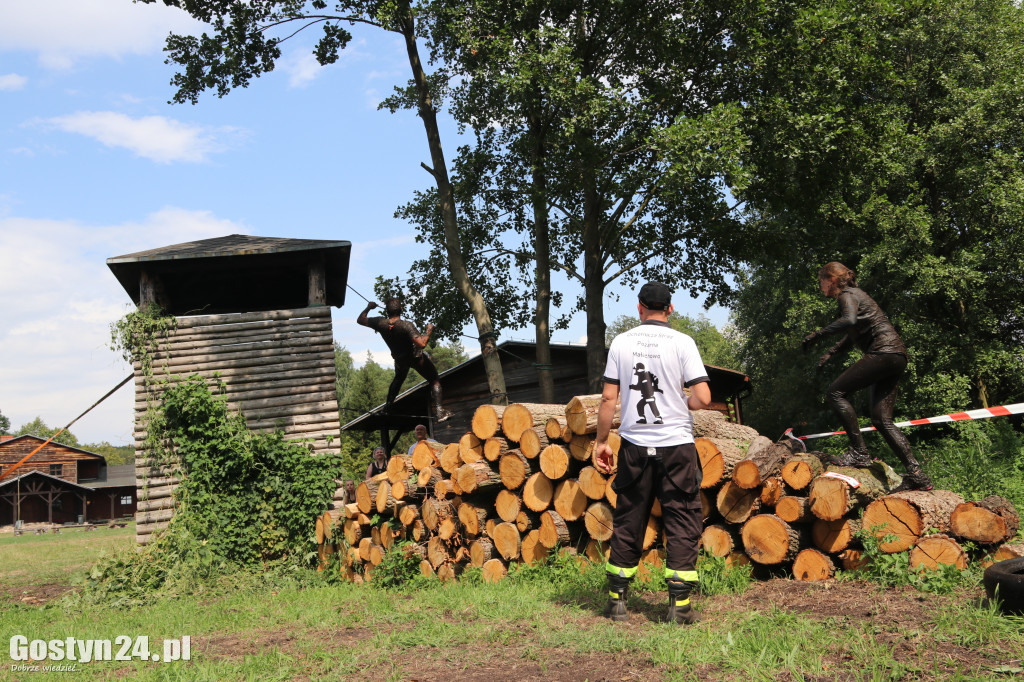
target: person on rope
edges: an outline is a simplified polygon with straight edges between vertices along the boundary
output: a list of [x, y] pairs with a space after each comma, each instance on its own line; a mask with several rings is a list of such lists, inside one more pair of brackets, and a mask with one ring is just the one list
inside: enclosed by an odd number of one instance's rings
[[869, 387], [870, 416], [872, 424], [903, 463], [907, 472], [902, 482], [894, 491], [932, 489], [932, 483], [914, 456], [907, 438], [894, 424], [893, 417], [899, 381], [907, 365], [907, 352], [904, 344], [885, 313], [871, 297], [857, 286], [854, 272], [839, 262], [830, 262], [818, 271], [819, 285], [823, 295], [838, 300], [841, 316], [828, 325], [806, 336], [801, 344], [804, 351], [820, 338], [841, 332], [845, 336], [820, 358], [817, 366], [822, 367], [835, 355], [855, 344], [863, 351], [863, 357], [844, 371], [828, 387], [826, 397], [846, 431], [850, 446], [843, 454], [831, 458], [831, 463], [843, 466], [867, 467], [872, 463], [853, 407], [848, 398], [851, 393]]
[[377, 307], [376, 302], [370, 302], [357, 318], [357, 323], [370, 328], [380, 334], [389, 348], [395, 364], [395, 374], [388, 390], [385, 410], [389, 413], [410, 368], [415, 369], [430, 385], [431, 396], [435, 411], [436, 421], [443, 422], [451, 418], [452, 414], [442, 406], [442, 391], [436, 368], [424, 350], [435, 327], [432, 323], [427, 325], [425, 334], [421, 335], [411, 322], [401, 318], [403, 308], [400, 299], [392, 297], [385, 304], [386, 317], [367, 318], [369, 311]]
[[[694, 339], [669, 327], [668, 318], [673, 311], [670, 289], [662, 283], [649, 282], [640, 289], [638, 309], [641, 325], [615, 337], [609, 349], [595, 442], [595, 467], [610, 474], [614, 459], [608, 440], [621, 385], [636, 374], [636, 384], [628, 385], [621, 401], [620, 450], [613, 489], [617, 495], [609, 557], [606, 567], [609, 595], [605, 615], [615, 621], [629, 620], [626, 606], [629, 586], [639, 564], [645, 531], [655, 497], [661, 502], [667, 554], [665, 574], [669, 596], [668, 622], [684, 625], [700, 620], [690, 604], [690, 594], [697, 584], [698, 543], [702, 530], [702, 514], [699, 494], [702, 475], [693, 434], [692, 411], [707, 408], [711, 400], [709, 380]], [[650, 424], [645, 417], [645, 408], [650, 408], [655, 418]], [[688, 398], [683, 388], [691, 390]]]

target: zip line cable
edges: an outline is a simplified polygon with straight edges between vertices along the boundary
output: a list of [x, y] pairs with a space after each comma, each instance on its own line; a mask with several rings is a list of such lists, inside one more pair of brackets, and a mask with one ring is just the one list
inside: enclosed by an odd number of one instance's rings
[[0, 481], [8, 476], [21, 466], [59, 435], [67, 430], [75, 423], [109, 397], [115, 392], [134, 378], [134, 373], [127, 377], [82, 413], [54, 434], [42, 444], [6, 471], [0, 473]]

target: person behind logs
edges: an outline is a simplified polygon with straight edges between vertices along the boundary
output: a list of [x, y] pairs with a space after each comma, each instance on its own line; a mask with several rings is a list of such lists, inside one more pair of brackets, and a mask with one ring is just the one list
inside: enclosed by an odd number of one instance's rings
[[417, 424], [414, 430], [416, 440], [409, 448], [408, 455], [412, 456], [414, 450], [419, 443], [428, 439], [428, 434], [427, 427], [422, 424]]
[[345, 504], [349, 504], [355, 502], [355, 495], [356, 487], [353, 479], [346, 480], [344, 485], [345, 495]]
[[368, 312], [378, 306], [375, 302], [370, 302], [357, 318], [358, 324], [371, 328], [382, 336], [389, 348], [395, 363], [395, 374], [387, 393], [386, 410], [389, 411], [411, 367], [415, 369], [429, 384], [437, 422], [444, 422], [452, 416], [442, 405], [442, 392], [437, 370], [424, 350], [435, 327], [432, 323], [427, 326], [425, 334], [421, 335], [410, 321], [401, 319], [402, 303], [398, 298], [388, 298], [385, 307], [386, 317], [367, 318]]
[[850, 446], [842, 455], [830, 458], [834, 465], [865, 467], [872, 464], [853, 406], [847, 397], [852, 393], [869, 387], [870, 417], [873, 425], [906, 467], [907, 473], [895, 491], [932, 489], [932, 484], [913, 454], [908, 440], [894, 424], [893, 417], [899, 381], [907, 365], [906, 348], [887, 316], [870, 296], [858, 287], [854, 272], [839, 262], [829, 262], [818, 273], [820, 289], [825, 296], [837, 299], [841, 316], [830, 324], [806, 336], [801, 345], [805, 351], [820, 338], [842, 332], [844, 337], [825, 353], [817, 363], [820, 368], [836, 354], [855, 344], [863, 351], [863, 357], [841, 373], [827, 389], [827, 401], [835, 412], [846, 431]]
[[368, 480], [375, 476], [386, 472], [388, 459], [385, 451], [383, 447], [376, 447], [372, 454], [372, 459], [366, 471], [365, 480]]
[[[621, 402], [620, 448], [614, 490], [617, 495], [609, 556], [606, 569], [610, 597], [604, 614], [617, 622], [629, 618], [626, 606], [629, 586], [639, 563], [646, 526], [655, 497], [661, 502], [667, 552], [665, 573], [669, 596], [668, 621], [683, 625], [699, 620], [688, 599], [697, 582], [696, 559], [703, 522], [699, 492], [702, 476], [694, 440], [692, 411], [707, 408], [711, 400], [709, 380], [694, 339], [669, 327], [668, 318], [673, 311], [670, 288], [659, 282], [649, 282], [640, 289], [638, 309], [641, 325], [617, 336], [610, 345], [598, 418], [595, 454], [596, 468], [610, 474], [614, 458], [608, 439], [621, 386], [626, 386]], [[655, 419], [646, 419], [647, 410]]]

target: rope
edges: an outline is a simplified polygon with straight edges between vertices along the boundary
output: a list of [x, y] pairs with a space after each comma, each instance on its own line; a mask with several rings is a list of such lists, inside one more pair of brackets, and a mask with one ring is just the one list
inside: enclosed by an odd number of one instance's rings
[[0, 481], [8, 476], [21, 466], [59, 435], [67, 430], [75, 423], [119, 389], [134, 378], [134, 374], [130, 374], [121, 382], [65, 426], [55, 433], [42, 444], [9, 469], [0, 474]]

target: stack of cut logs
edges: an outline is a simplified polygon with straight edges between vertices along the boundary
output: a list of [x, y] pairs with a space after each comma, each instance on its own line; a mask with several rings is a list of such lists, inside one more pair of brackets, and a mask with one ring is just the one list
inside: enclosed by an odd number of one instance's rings
[[[357, 486], [355, 502], [325, 513], [315, 522], [322, 569], [333, 552], [344, 552], [337, 563], [346, 577], [355, 581], [369, 579], [388, 551], [401, 539], [408, 556], [418, 556], [422, 573], [451, 581], [468, 565], [481, 567], [485, 581], [501, 580], [511, 562], [534, 563], [558, 548], [597, 563], [606, 561], [616, 495], [611, 486], [615, 478], [598, 472], [592, 461], [600, 395], [575, 396], [567, 406], [542, 404], [482, 405], [474, 413], [471, 429], [456, 443], [418, 442], [411, 455], [394, 455], [385, 472]], [[899, 479], [881, 463], [868, 468], [828, 467], [816, 453], [803, 453], [796, 442], [777, 444], [711, 410], [694, 414], [694, 428], [703, 475], [700, 493], [704, 516], [703, 549], [733, 564], [753, 561], [756, 565], [789, 569], [798, 581], [830, 578], [838, 566], [851, 571], [865, 562], [856, 535], [862, 524], [877, 536], [882, 552], [910, 552], [911, 566], [966, 565], [967, 556], [959, 541], [968, 540], [984, 550], [988, 561], [1024, 556], [1024, 544], [1004, 544], [1016, 535], [1020, 517], [1007, 500], [993, 496], [979, 502], [966, 502], [954, 492], [938, 490], [886, 494]], [[644, 537], [641, 574], [664, 565], [660, 505], [655, 501]], [[617, 409], [609, 445], [618, 453]]]

